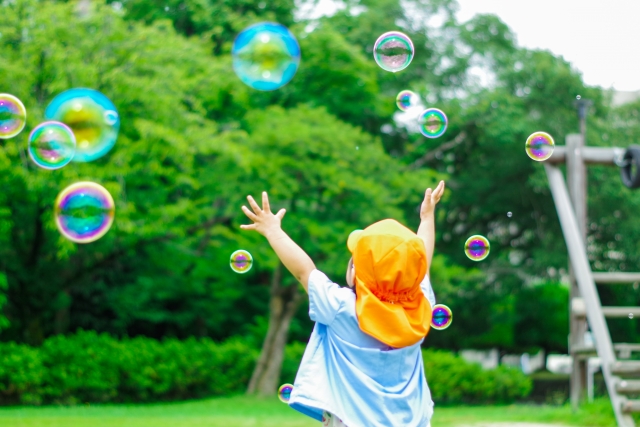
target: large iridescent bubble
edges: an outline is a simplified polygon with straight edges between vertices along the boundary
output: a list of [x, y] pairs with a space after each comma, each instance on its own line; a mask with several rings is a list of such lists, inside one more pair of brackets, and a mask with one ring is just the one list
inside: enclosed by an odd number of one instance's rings
[[299, 45], [294, 35], [282, 24], [266, 22], [253, 25], [242, 31], [236, 38], [232, 47], [233, 67], [236, 74], [244, 83], [255, 89], [263, 91], [269, 91], [277, 89], [288, 83], [294, 76], [299, 66], [301, 54]]
[[525, 149], [528, 156], [535, 161], [544, 161], [552, 156], [555, 146], [554, 140], [552, 136], [545, 132], [535, 132], [528, 137], [525, 144]]
[[406, 35], [400, 32], [392, 31], [383, 34], [377, 39], [374, 45], [374, 58], [377, 64], [384, 70], [392, 72], [397, 72], [406, 68], [412, 61], [414, 54], [414, 46], [410, 38]]
[[89, 243], [97, 240], [108, 232], [113, 222], [115, 213], [115, 203], [109, 192], [101, 185], [91, 182], [78, 182], [67, 187], [59, 194], [55, 202], [54, 212], [57, 227], [64, 237], [76, 243]]
[[41, 124], [34, 128], [29, 136], [28, 147], [28, 151], [31, 158], [36, 165], [42, 168], [52, 170], [61, 168], [66, 165], [73, 159], [76, 149], [76, 139], [71, 129], [63, 123], [54, 121], [48, 121]]
[[96, 90], [80, 88], [65, 91], [56, 96], [47, 107], [44, 115], [48, 119], [62, 122], [71, 128], [76, 138], [77, 146], [73, 161], [84, 162], [90, 162], [103, 156], [112, 149], [116, 142], [120, 125], [120, 119], [114, 104], [104, 95]]
[[0, 96], [0, 139], [6, 139], [11, 138], [19, 134], [25, 127], [27, 114], [24, 104], [16, 97], [10, 94], [2, 93]]

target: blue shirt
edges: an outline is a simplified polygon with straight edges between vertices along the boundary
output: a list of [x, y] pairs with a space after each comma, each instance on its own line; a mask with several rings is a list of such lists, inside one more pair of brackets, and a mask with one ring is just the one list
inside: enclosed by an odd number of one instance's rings
[[[289, 404], [293, 408], [321, 422], [323, 410], [334, 414], [349, 427], [427, 427], [433, 413], [433, 404], [424, 371], [420, 342], [408, 347], [396, 349], [390, 347], [360, 330], [355, 308], [356, 296], [351, 289], [342, 287], [332, 282], [321, 271], [315, 270], [310, 275], [308, 285], [310, 318], [316, 323], [303, 357], [295, 381]], [[431, 305], [435, 306], [435, 298], [427, 276], [420, 286]]]

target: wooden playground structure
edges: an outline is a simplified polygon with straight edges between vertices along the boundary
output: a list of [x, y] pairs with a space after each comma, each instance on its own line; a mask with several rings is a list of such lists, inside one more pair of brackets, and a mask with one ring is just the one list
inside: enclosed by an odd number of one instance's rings
[[[592, 272], [588, 258], [586, 246], [587, 228], [586, 166], [590, 164], [620, 166], [623, 184], [630, 188], [640, 188], [640, 147], [621, 148], [589, 147], [585, 145], [586, 125], [586, 113], [590, 103], [586, 100], [578, 100], [576, 104], [580, 121], [581, 133], [566, 135], [566, 146], [556, 146], [552, 156], [545, 163], [545, 169], [569, 254], [569, 268], [571, 285], [569, 350], [573, 361], [571, 380], [571, 401], [574, 408], [578, 406], [586, 388], [588, 358], [596, 354], [600, 359], [606, 385], [619, 427], [636, 427], [631, 414], [640, 412], [640, 360], [630, 360], [632, 352], [640, 352], [640, 344], [613, 343], [605, 318], [640, 318], [640, 307], [602, 307], [596, 285], [631, 283], [640, 281], [640, 272]], [[586, 345], [585, 334], [589, 328], [594, 338], [594, 345]], [[558, 166], [566, 162], [567, 184]]]

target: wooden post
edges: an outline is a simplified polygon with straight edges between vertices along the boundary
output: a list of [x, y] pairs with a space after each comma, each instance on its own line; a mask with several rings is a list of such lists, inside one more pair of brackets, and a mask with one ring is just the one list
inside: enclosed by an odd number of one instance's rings
[[[579, 134], [571, 134], [566, 136], [566, 148], [567, 178], [570, 196], [583, 244], [586, 242], [587, 218], [586, 193], [586, 169], [581, 152], [584, 146], [583, 136]], [[583, 396], [587, 383], [587, 362], [572, 351], [573, 348], [584, 347], [584, 336], [587, 331], [587, 323], [585, 319], [576, 315], [570, 311], [570, 329], [569, 350], [572, 356], [573, 365], [570, 386], [570, 395], [572, 407], [576, 411]], [[581, 298], [573, 268], [569, 265], [570, 280], [571, 284], [570, 295], [571, 301]]]

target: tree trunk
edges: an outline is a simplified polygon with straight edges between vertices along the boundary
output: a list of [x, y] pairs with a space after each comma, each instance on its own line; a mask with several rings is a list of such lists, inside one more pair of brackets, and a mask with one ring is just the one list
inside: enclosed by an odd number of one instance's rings
[[281, 371], [287, 337], [291, 321], [303, 297], [296, 285], [282, 286], [282, 266], [280, 262], [274, 271], [270, 291], [270, 307], [268, 331], [263, 344], [260, 356], [254, 370], [247, 390], [247, 394], [256, 394], [266, 396], [275, 394], [279, 385], [278, 382]]

